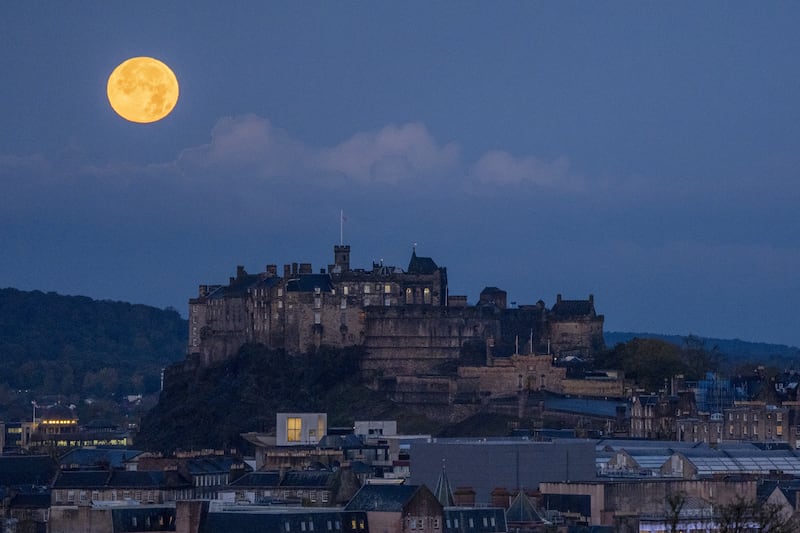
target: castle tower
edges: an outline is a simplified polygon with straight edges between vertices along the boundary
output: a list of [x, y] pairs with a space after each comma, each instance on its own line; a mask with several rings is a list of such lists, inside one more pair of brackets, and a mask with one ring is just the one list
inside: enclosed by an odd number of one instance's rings
[[350, 245], [334, 245], [334, 266], [335, 272], [340, 272], [342, 273], [350, 271]]

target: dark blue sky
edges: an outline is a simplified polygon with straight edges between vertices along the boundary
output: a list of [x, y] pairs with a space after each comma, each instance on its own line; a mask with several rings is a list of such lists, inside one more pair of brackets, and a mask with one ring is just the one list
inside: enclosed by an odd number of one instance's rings
[[[228, 4], [196, 2], [20, 2], [4, 5], [0, 25], [2, 127], [0, 131], [0, 286], [46, 290], [185, 309], [200, 283], [225, 282], [239, 263], [255, 273], [267, 264], [306, 261], [325, 267], [339, 238], [339, 210], [346, 211], [345, 240], [353, 246], [353, 264], [368, 268], [375, 259], [406, 267], [412, 244], [448, 269], [452, 294], [466, 294], [472, 303], [485, 285], [498, 285], [520, 304], [593, 295], [609, 329], [704, 335], [800, 345], [800, 225], [797, 208], [800, 197], [800, 4], [789, 2], [245, 2]], [[147, 125], [128, 123], [113, 113], [104, 94], [107, 76], [123, 59], [146, 54], [170, 64], [182, 86], [176, 110], [162, 122]]]

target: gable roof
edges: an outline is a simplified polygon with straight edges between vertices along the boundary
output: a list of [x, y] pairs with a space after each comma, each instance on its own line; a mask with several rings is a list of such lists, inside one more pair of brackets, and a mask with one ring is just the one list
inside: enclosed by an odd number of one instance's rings
[[407, 272], [411, 274], [431, 274], [435, 273], [438, 267], [434, 261], [429, 257], [423, 257], [417, 256], [415, 250], [414, 250], [408, 266]]

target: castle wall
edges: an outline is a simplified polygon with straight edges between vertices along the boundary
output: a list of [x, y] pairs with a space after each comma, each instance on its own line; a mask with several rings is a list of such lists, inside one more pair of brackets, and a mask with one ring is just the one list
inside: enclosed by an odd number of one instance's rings
[[557, 393], [564, 392], [561, 385], [566, 376], [566, 369], [552, 366], [552, 358], [547, 355], [516, 355], [506, 358], [496, 358], [492, 367], [459, 367], [458, 374], [460, 379], [477, 380], [480, 395], [493, 397], [508, 396], [522, 390], [529, 391], [536, 391], [545, 390]]
[[454, 308], [415, 305], [411, 306], [386, 307], [372, 306], [364, 308], [366, 322], [364, 343], [368, 354], [361, 367], [369, 373], [387, 375], [432, 373], [441, 362], [458, 359], [463, 342], [472, 339], [482, 339], [492, 334], [499, 326], [494, 318], [483, 318], [472, 308]]

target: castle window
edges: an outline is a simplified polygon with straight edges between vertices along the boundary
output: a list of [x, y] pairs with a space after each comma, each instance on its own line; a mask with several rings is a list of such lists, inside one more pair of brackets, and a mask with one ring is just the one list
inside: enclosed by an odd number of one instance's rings
[[318, 313], [314, 313], [314, 323], [318, 325], [319, 324], [321, 324], [321, 313], [317, 312]]
[[423, 293], [423, 299], [425, 304], [431, 304], [431, 293], [430, 288], [425, 287]]
[[345, 285], [343, 288], [343, 293], [345, 296], [349, 295], [349, 286]]
[[364, 295], [365, 294], [369, 294], [371, 291], [371, 287], [369, 284], [365, 284], [363, 288]]
[[389, 284], [385, 284], [384, 287], [384, 293], [386, 294], [390, 294], [391, 292], [391, 285]]
[[287, 419], [287, 442], [300, 442], [301, 434], [302, 422], [301, 418], [297, 417], [291, 417]]
[[321, 305], [321, 298], [319, 297], [315, 297], [314, 300], [314, 308], [316, 309], [320, 309]]
[[346, 309], [347, 307], [347, 299], [345, 298], [341, 298], [340, 305], [340, 309]]
[[408, 304], [412, 304], [413, 302], [413, 292], [411, 288], [406, 288], [405, 295], [405, 303]]

